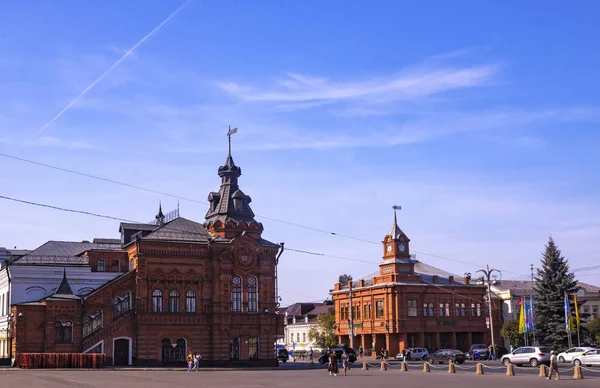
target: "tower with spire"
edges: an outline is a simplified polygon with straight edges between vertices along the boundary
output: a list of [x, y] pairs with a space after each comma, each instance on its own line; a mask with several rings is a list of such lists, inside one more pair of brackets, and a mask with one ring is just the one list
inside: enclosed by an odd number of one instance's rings
[[380, 264], [380, 275], [393, 275], [396, 277], [401, 274], [405, 276], [414, 274], [414, 266], [415, 262], [411, 257], [409, 244], [410, 240], [398, 225], [397, 216], [397, 212], [402, 207], [393, 205], [394, 215], [394, 224], [382, 241], [384, 253], [382, 262]]
[[[263, 230], [263, 225], [255, 220], [255, 216], [250, 206], [251, 201], [251, 197], [245, 194], [239, 187], [238, 180], [242, 173], [240, 167], [235, 164], [231, 154], [231, 147], [229, 144], [229, 152], [224, 164], [218, 168], [218, 174], [221, 179], [221, 185], [219, 191], [209, 193], [208, 199], [210, 207], [205, 216], [206, 221], [204, 225], [209, 232], [213, 235], [230, 238], [245, 233], [255, 238], [260, 238]], [[230, 133], [228, 133], [229, 140], [230, 142]]]
[[162, 205], [160, 201], [159, 204], [159, 210], [156, 216], [155, 215], [156, 223], [158, 226], [163, 225], [165, 222], [165, 214], [164, 216], [162, 209]]

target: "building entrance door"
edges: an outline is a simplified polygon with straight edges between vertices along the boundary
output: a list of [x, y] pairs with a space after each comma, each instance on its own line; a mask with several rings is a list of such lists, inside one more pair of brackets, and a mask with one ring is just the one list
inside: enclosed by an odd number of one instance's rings
[[238, 338], [231, 338], [230, 341], [229, 348], [230, 356], [230, 360], [239, 360], [240, 356], [240, 339]]
[[113, 365], [129, 365], [129, 339], [125, 339], [121, 338], [114, 341], [114, 354]]

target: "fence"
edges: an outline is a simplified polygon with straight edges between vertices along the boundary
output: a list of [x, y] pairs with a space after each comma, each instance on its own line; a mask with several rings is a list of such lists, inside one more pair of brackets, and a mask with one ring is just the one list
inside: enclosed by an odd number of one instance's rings
[[44, 369], [67, 368], [81, 368], [90, 369], [103, 368], [105, 363], [105, 354], [93, 354], [71, 353], [21, 353], [18, 357], [17, 362], [19, 367], [25, 369]]

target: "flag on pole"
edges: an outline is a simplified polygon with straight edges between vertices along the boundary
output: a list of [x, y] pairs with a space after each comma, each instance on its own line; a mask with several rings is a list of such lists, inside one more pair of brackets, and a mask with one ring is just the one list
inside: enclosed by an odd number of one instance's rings
[[535, 332], [534, 315], [534, 305], [533, 298], [531, 295], [530, 300], [530, 332], [534, 333]]
[[529, 328], [530, 323], [529, 316], [530, 312], [529, 311], [529, 306], [527, 302], [527, 298], [525, 296], [523, 302], [524, 303], [525, 321], [525, 333], [529, 332], [530, 331]]
[[237, 127], [235, 128], [229, 129], [227, 133], [227, 136], [231, 136], [233, 134], [237, 133], [238, 128]]
[[576, 321], [577, 327], [576, 325], [577, 332], [579, 332], [580, 326], [580, 317], [578, 311], [578, 307], [577, 302], [576, 293], [573, 294], [574, 298], [574, 302], [575, 314]]
[[566, 291], [564, 294], [564, 299], [565, 319], [565, 328], [567, 332], [567, 333], [571, 333], [571, 328], [572, 320], [571, 316], [569, 303], [568, 298], [568, 294]]
[[520, 306], [520, 310], [519, 325], [519, 333], [524, 333], [526, 332], [525, 321], [524, 301], [522, 295], [519, 302]]

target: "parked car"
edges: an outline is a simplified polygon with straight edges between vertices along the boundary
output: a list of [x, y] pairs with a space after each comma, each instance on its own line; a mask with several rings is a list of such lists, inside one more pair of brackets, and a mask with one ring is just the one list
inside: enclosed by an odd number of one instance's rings
[[432, 364], [436, 362], [443, 363], [447, 362], [451, 362], [459, 364], [463, 364], [466, 359], [466, 354], [459, 350], [453, 349], [442, 349], [437, 351], [429, 356], [429, 362]]
[[285, 363], [286, 362], [290, 359], [289, 358], [288, 351], [284, 348], [279, 348], [281, 349], [277, 349], [276, 358], [278, 360]]
[[[427, 349], [423, 348], [410, 348], [408, 349], [407, 350], [406, 361], [415, 360], [427, 360], [429, 357], [429, 353]], [[403, 354], [402, 353], [398, 353], [395, 358], [398, 360], [405, 361], [403, 358]]]
[[592, 349], [587, 351], [582, 355], [577, 355], [573, 357], [572, 362], [574, 365], [583, 366], [600, 366], [600, 349]]
[[471, 360], [488, 359], [489, 355], [488, 348], [485, 344], [473, 344], [470, 348], [466, 355], [469, 360]]
[[559, 362], [563, 363], [568, 362], [568, 363], [572, 362], [572, 361], [575, 356], [582, 355], [586, 352], [593, 349], [594, 348], [588, 347], [576, 347], [568, 349], [564, 352], [558, 354], [558, 358]]
[[528, 364], [533, 367], [537, 367], [541, 364], [549, 365], [550, 361], [550, 349], [546, 347], [521, 347], [516, 349], [511, 353], [506, 354], [501, 358], [501, 362], [505, 365], [511, 363], [521, 367], [524, 364]]
[[325, 364], [329, 362], [329, 355], [334, 351], [336, 355], [338, 362], [341, 362], [341, 358], [345, 349], [348, 355], [348, 362], [353, 363], [357, 360], [356, 352], [351, 348], [347, 348], [337, 347], [323, 352], [317, 361], [321, 364]]

